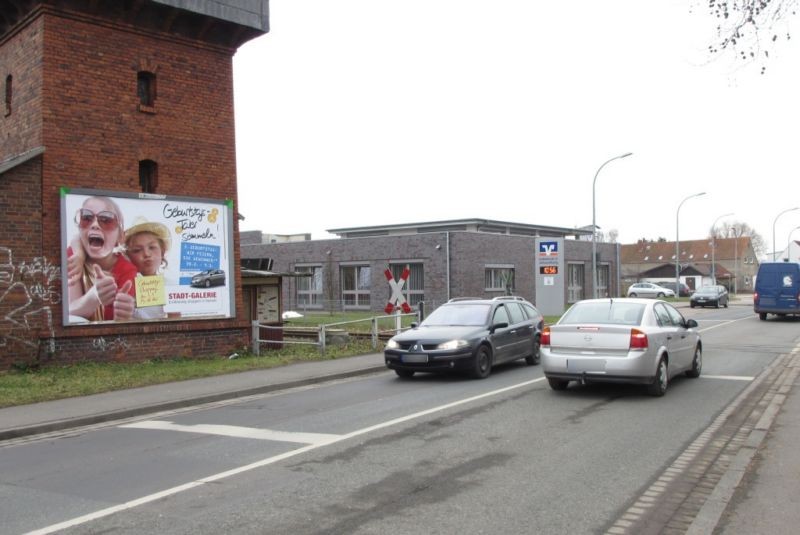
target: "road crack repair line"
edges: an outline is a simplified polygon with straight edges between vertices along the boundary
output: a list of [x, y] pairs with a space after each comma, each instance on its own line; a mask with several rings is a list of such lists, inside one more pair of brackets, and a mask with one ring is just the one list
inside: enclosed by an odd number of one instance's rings
[[796, 346], [790, 352], [780, 355], [752, 381], [639, 497], [633, 499], [632, 504], [604, 531], [608, 535], [649, 534], [676, 533], [694, 535], [712, 533], [759, 446], [765, 437], [788, 393], [800, 373], [800, 346]]

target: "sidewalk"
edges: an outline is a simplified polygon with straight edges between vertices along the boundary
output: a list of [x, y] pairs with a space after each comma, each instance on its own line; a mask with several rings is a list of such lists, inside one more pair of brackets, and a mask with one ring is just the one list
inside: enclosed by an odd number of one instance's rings
[[61, 430], [210, 402], [258, 394], [385, 370], [382, 353], [375, 353], [348, 358], [300, 363], [286, 366], [163, 384], [34, 404], [0, 409], [0, 441], [30, 435]]

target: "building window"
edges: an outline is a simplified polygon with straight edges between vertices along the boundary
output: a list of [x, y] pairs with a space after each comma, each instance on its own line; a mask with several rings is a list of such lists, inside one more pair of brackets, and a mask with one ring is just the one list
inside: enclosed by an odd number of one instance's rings
[[137, 93], [139, 101], [139, 109], [142, 111], [152, 111], [155, 105], [156, 95], [156, 77], [154, 73], [146, 71], [141, 71], [137, 73]]
[[597, 266], [597, 277], [598, 291], [597, 295], [600, 297], [609, 297], [609, 264], [602, 264]]
[[296, 266], [296, 272], [303, 274], [308, 273], [310, 276], [302, 276], [297, 278], [297, 303], [299, 306], [320, 307], [323, 305], [323, 273], [322, 266]]
[[13, 78], [10, 74], [6, 77], [5, 90], [5, 116], [10, 116], [12, 109], [13, 85]]
[[390, 264], [390, 270], [395, 280], [399, 280], [405, 268], [409, 267], [409, 275], [401, 291], [404, 297], [410, 306], [415, 307], [424, 300], [424, 271], [422, 263], [408, 263], [406, 264]]
[[485, 291], [504, 291], [509, 294], [513, 293], [514, 287], [514, 270], [513, 266], [487, 266], [485, 269]]
[[370, 304], [371, 272], [370, 266], [364, 265], [356, 266], [343, 266], [341, 269], [341, 282], [343, 303], [345, 308], [369, 308]]
[[567, 295], [568, 303], [574, 303], [584, 298], [583, 288], [584, 280], [584, 264], [568, 264], [567, 269]]
[[139, 182], [143, 193], [156, 193], [158, 182], [158, 167], [157, 163], [151, 160], [143, 160], [139, 162]]

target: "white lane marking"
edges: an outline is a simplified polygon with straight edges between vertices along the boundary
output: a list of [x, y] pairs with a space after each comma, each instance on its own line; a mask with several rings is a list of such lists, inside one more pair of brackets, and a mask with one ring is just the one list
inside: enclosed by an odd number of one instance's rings
[[740, 321], [752, 319], [753, 315], [741, 318], [732, 320], [724, 321], [712, 326], [699, 329], [698, 328], [699, 332], [703, 332], [717, 328], [723, 326]]
[[338, 442], [435, 413], [533, 384], [544, 380], [544, 377], [535, 379], [450, 403], [391, 420], [342, 435], [325, 444], [312, 444], [249, 464], [187, 483], [133, 500], [71, 519], [36, 530], [29, 532], [25, 535], [45, 535], [73, 527], [117, 513], [125, 511], [209, 483], [214, 482], [259, 468]]
[[700, 378], [711, 379], [715, 379], [737, 381], [752, 381], [756, 378], [752, 376], [739, 376], [717, 375], [701, 375]]
[[313, 433], [274, 431], [274, 430], [236, 426], [203, 424], [193, 425], [182, 425], [167, 421], [150, 420], [117, 426], [121, 428], [131, 428], [174, 431], [192, 433], [226, 436], [230, 437], [287, 442], [307, 444], [316, 444], [323, 445], [337, 441], [341, 435]]

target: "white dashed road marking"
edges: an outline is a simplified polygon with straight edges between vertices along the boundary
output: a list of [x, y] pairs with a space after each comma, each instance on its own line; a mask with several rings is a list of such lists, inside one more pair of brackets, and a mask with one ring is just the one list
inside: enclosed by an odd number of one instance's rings
[[341, 437], [340, 435], [313, 433], [276, 431], [274, 430], [236, 426], [203, 424], [193, 425], [181, 425], [166, 421], [149, 420], [118, 426], [124, 428], [162, 430], [243, 438], [318, 445], [323, 445], [338, 441]]

